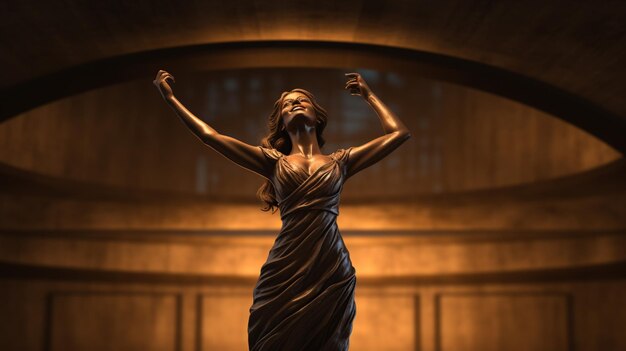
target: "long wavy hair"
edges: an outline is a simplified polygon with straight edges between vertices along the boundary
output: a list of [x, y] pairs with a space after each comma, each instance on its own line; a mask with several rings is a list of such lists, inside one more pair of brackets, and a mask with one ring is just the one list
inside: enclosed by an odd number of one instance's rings
[[[269, 134], [263, 139], [261, 143], [263, 147], [275, 149], [286, 155], [290, 153], [292, 148], [292, 144], [288, 133], [281, 116], [283, 99], [289, 94], [295, 92], [300, 93], [308, 97], [316, 113], [316, 135], [319, 147], [321, 148], [325, 142], [322, 136], [323, 131], [327, 123], [327, 112], [317, 103], [313, 94], [303, 89], [293, 89], [293, 90], [282, 93], [279, 99], [275, 102], [273, 111], [268, 119]], [[257, 196], [266, 206], [261, 210], [275, 212], [278, 207], [275, 190], [271, 182], [267, 179], [261, 186], [257, 192]]]

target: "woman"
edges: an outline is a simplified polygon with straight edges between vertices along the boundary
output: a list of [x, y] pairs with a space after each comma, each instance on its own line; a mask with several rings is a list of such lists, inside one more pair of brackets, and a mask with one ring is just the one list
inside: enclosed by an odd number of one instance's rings
[[280, 210], [282, 227], [265, 263], [254, 291], [254, 301], [251, 308], [248, 328], [249, 346], [251, 351], [308, 350], [347, 350], [356, 309], [354, 304], [355, 272], [336, 224], [340, 192], [346, 179], [382, 159], [410, 137], [408, 129], [374, 94], [359, 74], [349, 72], [345, 88], [353, 95], [361, 95], [378, 114], [385, 134], [361, 146], [338, 150], [329, 155], [322, 154], [320, 149], [323, 145], [322, 133], [326, 123], [326, 112], [316, 103], [312, 94], [299, 88], [283, 93], [275, 105], [269, 120], [270, 133], [263, 141], [262, 146], [253, 146], [219, 133], [191, 113], [174, 97], [170, 84], [174, 82], [173, 76], [164, 71], [159, 71], [154, 82], [165, 100], [201, 141], [237, 164], [264, 177], [267, 181], [259, 190], [259, 196], [267, 205], [265, 210]]

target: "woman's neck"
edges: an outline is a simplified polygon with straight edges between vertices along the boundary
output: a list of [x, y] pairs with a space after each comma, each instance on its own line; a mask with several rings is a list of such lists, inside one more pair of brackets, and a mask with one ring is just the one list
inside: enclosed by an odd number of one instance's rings
[[291, 140], [292, 146], [291, 150], [290, 155], [299, 154], [304, 157], [309, 158], [316, 154], [320, 154], [321, 152], [318, 143], [315, 127], [303, 126], [294, 130], [288, 132]]

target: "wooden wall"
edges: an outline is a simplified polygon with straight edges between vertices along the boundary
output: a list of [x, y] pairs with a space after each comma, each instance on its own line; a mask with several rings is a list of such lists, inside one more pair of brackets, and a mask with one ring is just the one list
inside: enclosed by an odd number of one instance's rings
[[[346, 233], [346, 241], [357, 271], [357, 314], [351, 339], [351, 351], [483, 351], [487, 350], [540, 351], [617, 351], [626, 348], [623, 323], [626, 318], [625, 236], [618, 233], [579, 233], [547, 232], [542, 234], [494, 232], [473, 233], [438, 232], [385, 237], [362, 236]], [[165, 350], [188, 351], [211, 350], [246, 350], [248, 312], [255, 275], [274, 238], [263, 234], [191, 235], [183, 233], [99, 233], [5, 232], [0, 235], [3, 241], [0, 287], [0, 350]], [[470, 265], [459, 259], [465, 255]], [[194, 250], [204, 255], [189, 255]], [[439, 258], [431, 256], [439, 251]]]
[[[570, 350], [591, 351], [619, 351], [626, 347], [623, 329], [626, 283], [616, 282], [537, 284], [532, 283], [509, 285], [494, 284], [432, 285], [406, 285], [392, 288], [361, 284], [357, 294], [357, 314], [351, 339], [351, 351], [482, 351], [486, 350], [541, 351]], [[2, 284], [2, 303], [0, 346], [4, 350], [50, 350], [54, 351], [95, 350], [157, 350], [188, 351], [211, 350], [238, 351], [247, 349], [247, 314], [251, 304], [250, 285], [218, 288], [164, 284], [136, 284], [128, 286], [112, 283], [93, 283], [5, 280]]]
[[[622, 351], [626, 349], [626, 243], [626, 174], [623, 160], [589, 173], [581, 173], [617, 160], [621, 155], [585, 133], [533, 109], [477, 91], [387, 72], [363, 71], [373, 88], [408, 124], [415, 137], [385, 161], [349, 181], [339, 221], [358, 273], [357, 312], [351, 350], [481, 351], [516, 350]], [[280, 223], [275, 216], [261, 214], [252, 198], [261, 181], [202, 147], [168, 111], [147, 79], [90, 92], [36, 109], [0, 125], [0, 162], [62, 179], [51, 179], [0, 168], [0, 350], [178, 350], [244, 350], [252, 284]], [[379, 44], [460, 58], [513, 72], [571, 93], [597, 106], [604, 116], [575, 116], [604, 135], [619, 140], [619, 132], [606, 131], [607, 125], [622, 126], [626, 108], [623, 92], [623, 28], [624, 6], [558, 2], [516, 4], [505, 2], [327, 2], [311, 6], [286, 6], [280, 1], [267, 8], [245, 3], [181, 2], [174, 8], [145, 1], [83, 6], [74, 1], [62, 6], [24, 1], [3, 6], [3, 85], [8, 94], [30, 101], [31, 88], [41, 88], [36, 78], [80, 66], [103, 59], [104, 66], [127, 54], [198, 44], [287, 39]], [[177, 77], [179, 97], [222, 132], [256, 144], [264, 132], [264, 120], [280, 90], [299, 85], [314, 91], [331, 113], [326, 152], [363, 142], [380, 134], [379, 122], [367, 107], [341, 90], [344, 71], [293, 69], [203, 73]], [[201, 197], [145, 196], [139, 190], [158, 190]], [[549, 106], [550, 99], [521, 94]], [[500, 78], [488, 86], [508, 85], [509, 80]], [[65, 78], [45, 87], [73, 83]], [[561, 105], [556, 110], [577, 112]]]
[[[626, 348], [623, 326], [626, 315], [626, 222], [626, 162], [615, 151], [586, 134], [554, 118], [515, 103], [457, 86], [369, 71], [369, 81], [410, 126], [415, 137], [390, 158], [349, 181], [339, 221], [357, 272], [357, 313], [350, 350], [447, 351], [521, 350], [616, 351]], [[260, 181], [201, 146], [170, 113], [147, 80], [92, 92], [35, 110], [0, 125], [0, 160], [51, 177], [0, 167], [0, 350], [169, 350], [246, 350], [246, 327], [253, 286], [280, 224], [278, 216], [260, 212], [252, 197]], [[299, 80], [275, 71], [239, 71], [187, 77], [189, 85], [179, 90], [186, 100], [221, 131], [254, 143], [263, 133], [263, 120], [279, 90]], [[303, 71], [301, 78], [318, 83], [320, 99], [331, 111], [327, 150], [367, 140], [379, 133], [377, 120], [360, 102], [329, 86], [341, 71]], [[177, 77], [182, 88], [186, 77]], [[230, 92], [245, 91], [244, 97]]]
[[[523, 184], [573, 174], [599, 166], [619, 158], [620, 154], [592, 136], [556, 118], [515, 102], [459, 86], [394, 73], [363, 70], [374, 91], [407, 123], [414, 137], [385, 160], [350, 180], [345, 190], [345, 198], [411, 197], [422, 194], [455, 192]], [[233, 199], [238, 198], [252, 199], [262, 179], [237, 167], [204, 146], [190, 134], [161, 99], [151, 83], [151, 78], [90, 92], [36, 109], [0, 125], [0, 162], [62, 178], [135, 189], [149, 189]], [[182, 101], [219, 131], [257, 146], [266, 131], [266, 119], [281, 91], [295, 87], [303, 87], [313, 91], [330, 115], [325, 152], [366, 142], [382, 134], [377, 117], [360, 98], [351, 96], [343, 90], [344, 71], [333, 69], [253, 69], [247, 70], [209, 72], [177, 76], [176, 92]]]
[[[468, 193], [424, 196], [409, 200], [397, 199], [373, 199], [360, 201], [343, 198], [338, 223], [343, 230], [379, 231], [444, 230], [567, 230], [621, 230], [625, 228], [626, 208], [626, 162], [620, 161], [612, 165], [590, 172], [554, 181], [541, 182], [512, 188], [495, 189]], [[263, 212], [258, 201], [221, 201], [212, 197], [180, 198], [158, 194], [133, 194], [123, 190], [90, 186], [38, 177], [28, 177], [19, 173], [12, 176], [6, 175], [0, 185], [0, 228], [18, 230], [194, 230], [210, 231], [265, 230], [277, 231], [281, 224], [278, 213]]]
[[[626, 307], [625, 163], [619, 162], [614, 166], [562, 180], [461, 195], [441, 195], [410, 203], [394, 202], [349, 203], [341, 207], [340, 226], [357, 272], [357, 318], [354, 325], [351, 350], [399, 350], [440, 351], [519, 350], [618, 351], [626, 347], [623, 329]], [[67, 188], [67, 183], [24, 177], [17, 179], [4, 175], [0, 188], [0, 350], [166, 350], [187, 351], [212, 350], [245, 350], [247, 317], [253, 286], [280, 224], [278, 217], [260, 211], [257, 204], [154, 197], [137, 198], [107, 189]]]

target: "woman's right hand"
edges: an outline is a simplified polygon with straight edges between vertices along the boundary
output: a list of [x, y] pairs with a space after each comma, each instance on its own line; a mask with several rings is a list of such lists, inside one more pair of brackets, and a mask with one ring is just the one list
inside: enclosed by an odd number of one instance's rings
[[157, 88], [161, 94], [164, 99], [169, 99], [173, 97], [173, 92], [170, 84], [175, 82], [174, 77], [169, 73], [163, 70], [159, 70], [153, 83]]

